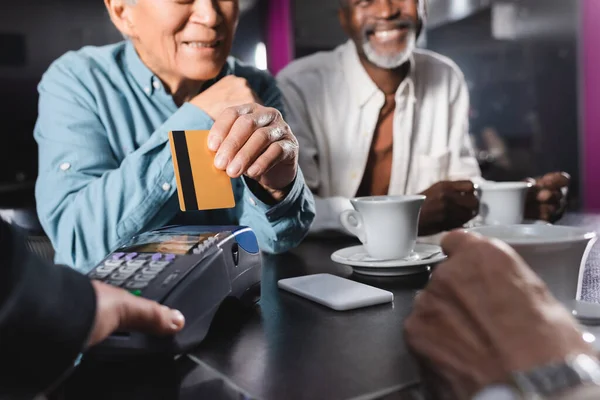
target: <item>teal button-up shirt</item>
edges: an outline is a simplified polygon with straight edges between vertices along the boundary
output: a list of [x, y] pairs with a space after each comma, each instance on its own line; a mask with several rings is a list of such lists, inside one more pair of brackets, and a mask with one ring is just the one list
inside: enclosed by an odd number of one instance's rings
[[[255, 196], [246, 184], [245, 178], [232, 180], [237, 205], [232, 209], [182, 213], [179, 208], [168, 134], [172, 130], [203, 130], [212, 128], [213, 121], [205, 112], [188, 103], [178, 107], [161, 82], [141, 61], [130, 41], [102, 47], [86, 47], [78, 51], [65, 54], [51, 65], [39, 84], [39, 114], [34, 134], [39, 147], [39, 175], [36, 187], [36, 199], [39, 218], [56, 251], [56, 262], [87, 272], [110, 252], [138, 233], [170, 224], [218, 225], [235, 224], [250, 226], [256, 232], [262, 251], [274, 253], [284, 252], [297, 245], [304, 238], [315, 215], [314, 200], [300, 170], [287, 197], [275, 206], [267, 206]], [[279, 91], [273, 78], [266, 73], [229, 58], [220, 76], [231, 74], [246, 78], [264, 105], [277, 108], [284, 114]]]

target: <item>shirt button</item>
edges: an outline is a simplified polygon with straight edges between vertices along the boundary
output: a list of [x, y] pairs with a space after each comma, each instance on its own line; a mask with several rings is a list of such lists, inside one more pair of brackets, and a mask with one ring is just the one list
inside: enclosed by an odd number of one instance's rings
[[171, 185], [169, 183], [165, 182], [162, 186], [163, 191], [167, 192], [168, 191], [171, 189]]
[[71, 168], [71, 164], [67, 162], [63, 163], [62, 163], [59, 168], [63, 171], [66, 171], [70, 169]]
[[254, 206], [256, 206], [257, 205], [255, 200], [251, 197], [249, 197], [249, 202]]
[[144, 88], [145, 93], [148, 95], [150, 95], [151, 91], [152, 90], [148, 87]]
[[161, 86], [159, 81], [158, 80], [154, 80], [153, 83], [153, 87], [158, 90], [158, 88], [159, 90]]
[[351, 179], [355, 180], [356, 178], [357, 180], [358, 174], [356, 172], [352, 172], [351, 175]]

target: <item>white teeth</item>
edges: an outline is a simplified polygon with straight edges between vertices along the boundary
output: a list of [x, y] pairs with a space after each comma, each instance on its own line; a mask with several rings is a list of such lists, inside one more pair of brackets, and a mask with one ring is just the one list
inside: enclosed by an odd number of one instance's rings
[[193, 48], [208, 48], [213, 47], [219, 42], [204, 43], [206, 42], [188, 42], [185, 44]]
[[388, 30], [386, 31], [376, 31], [375, 34], [377, 36], [384, 39], [387, 38], [393, 34], [396, 33], [396, 30]]
[[374, 34], [375, 37], [379, 39], [384, 40], [394, 37], [396, 37], [400, 35], [400, 30], [396, 29], [391, 30], [381, 31], [376, 31]]

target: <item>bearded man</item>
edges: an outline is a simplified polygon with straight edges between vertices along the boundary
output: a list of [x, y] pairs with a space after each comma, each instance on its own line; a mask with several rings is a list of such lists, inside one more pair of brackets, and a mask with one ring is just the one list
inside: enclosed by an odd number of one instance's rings
[[[423, 193], [428, 197], [420, 210], [419, 235], [430, 235], [462, 226], [478, 214], [479, 206], [474, 184], [481, 179], [481, 173], [471, 145], [468, 133], [469, 93], [463, 74], [453, 61], [434, 52], [415, 48], [426, 19], [426, 2], [418, 0], [340, 0], [339, 19], [350, 40], [331, 51], [318, 53], [295, 61], [281, 71], [277, 78], [287, 112], [287, 119], [300, 144], [300, 166], [316, 200], [317, 214], [311, 232], [342, 230], [339, 220], [340, 212], [351, 207], [348, 199], [356, 197]], [[527, 202], [527, 218], [555, 221], [564, 213], [564, 194], [570, 178], [564, 173], [551, 173], [537, 179]]]

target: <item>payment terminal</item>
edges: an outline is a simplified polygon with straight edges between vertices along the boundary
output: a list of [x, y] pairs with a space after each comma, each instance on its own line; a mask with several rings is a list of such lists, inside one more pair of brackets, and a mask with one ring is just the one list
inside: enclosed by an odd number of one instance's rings
[[225, 299], [233, 297], [248, 305], [257, 302], [260, 296], [261, 260], [258, 243], [254, 233], [249, 227], [235, 226], [172, 226], [151, 231], [138, 235], [109, 255], [89, 273], [89, 277], [127, 290], [135, 295], [150, 299], [181, 311], [186, 319], [185, 327], [175, 335], [166, 338], [127, 332], [116, 333], [96, 347], [96, 351], [127, 353], [167, 353], [180, 354], [200, 344], [208, 332], [212, 319]]

